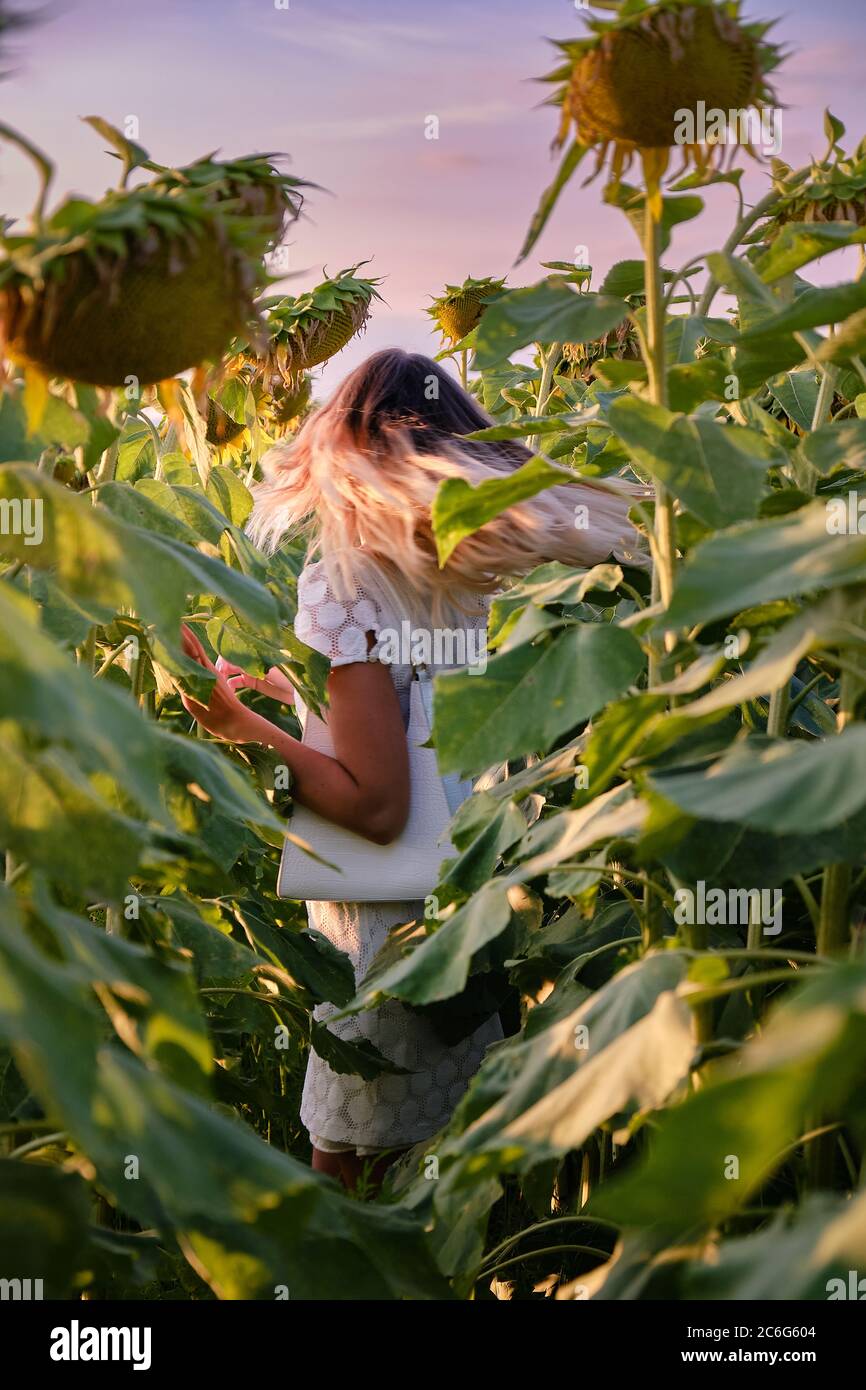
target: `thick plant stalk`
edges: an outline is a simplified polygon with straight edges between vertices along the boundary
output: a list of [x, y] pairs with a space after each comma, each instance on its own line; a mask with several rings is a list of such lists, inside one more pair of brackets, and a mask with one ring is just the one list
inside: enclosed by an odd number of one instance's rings
[[[561, 352], [562, 343], [552, 343], [546, 355], [542, 352], [543, 368], [534, 414], [539, 419], [543, 414], [550, 396], [554, 370]], [[538, 447], [540, 436], [534, 435], [527, 438], [527, 447], [534, 453]]]
[[850, 925], [848, 907], [851, 885], [851, 866], [845, 862], [826, 866], [824, 872], [817, 941], [818, 954], [827, 955], [838, 954], [848, 943], [850, 936]]
[[[653, 213], [652, 202], [647, 192], [645, 204], [644, 237], [647, 332], [646, 362], [651, 403], [667, 407], [668, 399], [664, 331], [665, 311], [660, 261], [660, 225]], [[653, 546], [652, 603], [668, 605], [673, 591], [675, 556], [673, 514], [673, 502], [665, 487], [657, 483], [655, 487], [655, 505]], [[663, 940], [664, 920], [660, 902], [655, 895], [645, 889], [643, 934], [645, 947], [649, 948]], [[668, 638], [661, 649], [654, 642], [649, 655], [648, 683], [650, 688], [661, 683], [661, 665]], [[707, 1020], [699, 1018], [696, 1022], [699, 1035], [705, 1030]]]
[[[709, 1043], [713, 1037], [713, 1001], [711, 997], [703, 1000], [692, 1003], [694, 1037], [697, 1044]], [[696, 922], [684, 925], [683, 934], [688, 950], [704, 953], [709, 948], [709, 936], [707, 924]], [[696, 1090], [700, 1085], [699, 1073], [695, 1072], [693, 1078]]]
[[787, 731], [788, 717], [790, 705], [790, 681], [787, 681], [784, 685], [776, 689], [771, 696], [767, 727], [767, 734], [773, 737], [784, 737]]
[[812, 431], [819, 429], [827, 420], [832, 406], [837, 372], [834, 367], [828, 365], [822, 375], [812, 423]]
[[[113, 481], [115, 478], [119, 454], [120, 440], [120, 432], [102, 455], [96, 469], [94, 481], [98, 484]], [[113, 395], [107, 413], [109, 419], [114, 426], [120, 430], [122, 412], [116, 395]], [[95, 489], [91, 495], [91, 500], [94, 505], [98, 502], [98, 493]]]
[[[851, 885], [851, 865], [847, 863], [830, 864], [824, 869], [817, 941], [817, 952], [822, 955], [831, 956], [844, 950], [850, 939], [850, 918], [848, 907]], [[839, 706], [837, 713], [837, 730], [840, 734], [855, 718], [856, 705], [863, 690], [863, 681], [851, 670], [846, 670], [842, 676]], [[861, 625], [863, 618], [863, 606], [861, 602], [855, 621]]]
[[[650, 401], [667, 409], [668, 399], [664, 332], [665, 314], [660, 259], [660, 225], [653, 214], [650, 197], [646, 197], [645, 208], [644, 243], [647, 326], [647, 365]], [[675, 559], [673, 500], [665, 487], [658, 482], [655, 486], [654, 555], [652, 602], [668, 606], [673, 592]], [[663, 653], [656, 648], [650, 653], [649, 672], [649, 688], [660, 683], [660, 666]], [[668, 634], [664, 643], [667, 650], [673, 645], [672, 634]]]
[[[850, 942], [850, 900], [852, 877], [851, 864], [844, 862], [827, 865], [823, 872], [822, 891], [816, 945], [816, 954], [826, 957], [839, 956]], [[823, 1189], [833, 1185], [836, 1136], [831, 1133], [819, 1135], [809, 1149], [807, 1159], [809, 1184], [812, 1189]], [[856, 718], [856, 706], [863, 689], [863, 681], [850, 670], [843, 673], [837, 717], [837, 730], [840, 734]], [[855, 607], [854, 620], [860, 626], [864, 616], [864, 606], [862, 602]], [[818, 1115], [815, 1123], [820, 1123], [823, 1117]]]
[[[784, 737], [787, 731], [790, 703], [790, 680], [772, 693], [768, 717], [767, 734], [773, 737]], [[836, 376], [834, 367], [827, 367], [822, 375], [811, 426], [813, 432], [819, 429], [826, 421], [832, 406]], [[813, 469], [813, 476], [802, 480], [809, 491], [814, 493], [818, 475]]]
[[[774, 190], [762, 199], [739, 221], [722, 249], [722, 254], [730, 255], [734, 253], [747, 233], [779, 200], [781, 195]], [[715, 277], [710, 276], [698, 306], [697, 313], [701, 318], [707, 315], [720, 285]]]

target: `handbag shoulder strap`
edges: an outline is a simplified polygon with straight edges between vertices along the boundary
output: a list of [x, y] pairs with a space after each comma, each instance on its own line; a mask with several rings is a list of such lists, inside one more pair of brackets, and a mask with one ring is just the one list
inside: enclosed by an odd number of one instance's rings
[[[413, 665], [412, 692], [417, 691], [417, 698], [424, 716], [426, 737], [424, 743], [428, 742], [432, 735], [433, 725], [433, 679], [428, 667], [417, 667]], [[439, 779], [452, 817], [472, 791], [472, 779], [463, 779], [456, 773], [446, 774], [439, 772]]]

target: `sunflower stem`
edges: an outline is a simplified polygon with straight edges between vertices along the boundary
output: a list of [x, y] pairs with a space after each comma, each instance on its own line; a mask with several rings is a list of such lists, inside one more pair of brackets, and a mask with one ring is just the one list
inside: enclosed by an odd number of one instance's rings
[[[767, 733], [773, 737], [785, 737], [787, 730], [790, 711], [790, 680], [772, 692], [768, 716]], [[828, 366], [821, 378], [811, 426], [812, 431], [818, 430], [825, 422], [832, 405], [836, 376], [836, 367]], [[812, 469], [809, 477], [803, 479], [810, 492], [814, 493], [818, 475], [817, 470]]]
[[[651, 403], [667, 408], [668, 398], [665, 350], [665, 311], [660, 260], [660, 227], [647, 194], [645, 201], [644, 239], [647, 334], [646, 362]], [[652, 603], [669, 604], [673, 590], [675, 563], [673, 500], [663, 484], [655, 483], [654, 548], [655, 558], [652, 583]], [[654, 643], [650, 653], [649, 668], [649, 684], [651, 688], [661, 682], [661, 664], [665, 650], [670, 650], [674, 644], [673, 633], [666, 633], [663, 648]]]
[[[648, 375], [649, 399], [653, 404], [668, 408], [665, 332], [666, 314], [661, 266], [661, 229], [647, 189], [644, 210], [644, 238], [646, 317], [646, 335], [642, 348]], [[673, 592], [675, 558], [673, 500], [665, 487], [656, 481], [654, 491], [655, 504], [652, 543], [653, 559], [651, 603], [668, 606]], [[642, 927], [645, 951], [661, 941], [664, 929], [664, 919], [659, 903], [645, 887], [643, 900], [644, 916]], [[661, 683], [663, 655], [675, 645], [674, 633], [665, 633], [663, 643], [652, 642], [649, 653], [648, 686], [652, 688]], [[696, 1022], [696, 1033], [702, 1041], [711, 1034], [711, 1020], [708, 1009], [702, 1009]]]
[[786, 737], [790, 705], [790, 681], [786, 681], [785, 684], [773, 691], [770, 703], [767, 726], [767, 734], [772, 737]]
[[[562, 343], [552, 343], [546, 356], [541, 349], [543, 366], [541, 379], [534, 412], [535, 418], [539, 418], [543, 415], [551, 393], [551, 385], [555, 366], [561, 353]], [[540, 436], [534, 435], [527, 438], [527, 447], [534, 453], [538, 447]]]
[[[850, 938], [850, 925], [849, 902], [851, 890], [851, 865], [845, 861], [828, 865], [824, 868], [816, 950], [820, 954], [831, 956], [843, 950]], [[856, 709], [866, 683], [854, 669], [848, 669], [842, 676], [837, 714], [837, 733], [841, 733], [856, 719]], [[862, 600], [857, 621], [862, 621]]]
[[[754, 205], [752, 209], [741, 218], [722, 249], [722, 255], [730, 255], [734, 253], [744, 237], [756, 222], [779, 201], [781, 194], [775, 189]], [[707, 315], [719, 288], [719, 282], [714, 276], [710, 276], [698, 305], [697, 314], [701, 318]]]
[[[118, 430], [118, 435], [104, 452], [101, 457], [95, 473], [95, 482], [100, 485], [114, 480], [118, 461], [122, 424], [123, 411], [117, 396], [113, 393], [106, 413], [109, 420]], [[97, 498], [94, 493], [91, 500], [95, 506]]]

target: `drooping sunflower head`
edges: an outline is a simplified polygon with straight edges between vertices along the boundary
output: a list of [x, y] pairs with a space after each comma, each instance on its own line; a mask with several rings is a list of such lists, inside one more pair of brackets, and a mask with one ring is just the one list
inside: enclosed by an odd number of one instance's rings
[[256, 220], [266, 247], [278, 239], [287, 221], [294, 221], [300, 216], [304, 199], [303, 189], [312, 186], [306, 181], [281, 172], [275, 161], [284, 157], [276, 154], [255, 154], [232, 160], [221, 161], [210, 155], [181, 168], [170, 168], [149, 162], [145, 166], [156, 173], [154, 184], [172, 192], [187, 189], [201, 190], [216, 201], [235, 205], [247, 217]]
[[[255, 289], [269, 280], [262, 258], [288, 210], [298, 212], [297, 181], [277, 172], [266, 155], [219, 164], [210, 155], [181, 171], [153, 164], [145, 150], [104, 119], [92, 115], [83, 119], [107, 141], [121, 162], [120, 186], [96, 201], [71, 196], [48, 214], [47, 193], [54, 170], [50, 159], [17, 132], [0, 125], [0, 136], [34, 161], [42, 184], [30, 225], [24, 232], [5, 224], [0, 231], [0, 345], [12, 360], [46, 374], [107, 387], [155, 384], [192, 367], [219, 360], [234, 336], [256, 320]], [[136, 187], [128, 186], [129, 175], [138, 168], [155, 176]]]
[[[774, 98], [766, 78], [782, 59], [781, 51], [765, 39], [769, 25], [742, 21], [740, 0], [664, 0], [654, 3], [628, 3], [614, 20], [587, 20], [591, 33], [583, 39], [558, 43], [565, 61], [544, 80], [557, 84], [551, 103], [561, 107], [562, 114], [557, 143], [562, 145], [572, 128], [579, 144], [597, 149], [599, 170], [609, 156], [613, 176], [617, 180], [636, 154], [641, 156], [650, 182], [666, 170], [672, 149], [681, 148], [684, 162], [705, 169], [738, 144], [751, 145], [757, 122], [744, 120], [738, 113], [760, 113]], [[721, 122], [712, 113], [723, 113]]]
[[76, 197], [66, 201], [37, 229], [19, 234], [7, 228], [0, 238], [0, 344], [12, 360], [48, 375], [104, 386], [156, 383], [203, 362], [217, 360], [240, 327], [254, 315], [254, 293], [260, 265], [248, 255], [250, 220], [231, 210], [223, 211], [194, 190], [173, 198], [163, 189], [146, 186], [132, 190], [115, 190], [94, 204]]
[[257, 415], [262, 425], [272, 437], [280, 437], [296, 428], [311, 408], [313, 379], [309, 374], [304, 374], [295, 385], [287, 385], [278, 377], [268, 389], [262, 381], [254, 388]]
[[209, 444], [218, 448], [222, 448], [232, 443], [242, 435], [246, 427], [245, 422], [234, 419], [213, 396], [208, 396], [206, 420], [206, 439]]
[[359, 264], [323, 281], [303, 296], [287, 296], [267, 301], [259, 306], [267, 312], [263, 333], [232, 345], [236, 363], [247, 362], [269, 385], [277, 378], [294, 389], [305, 371], [328, 360], [343, 348], [367, 324], [373, 300], [381, 298], [376, 287], [380, 279], [358, 277]]
[[831, 145], [825, 158], [813, 161], [809, 167], [796, 171], [780, 160], [774, 160], [772, 168], [773, 186], [780, 198], [755, 235], [754, 240], [769, 241], [774, 239], [782, 227], [790, 223], [816, 223], [851, 222], [861, 227], [866, 225], [866, 136], [851, 156], [837, 142], [844, 134], [844, 127], [828, 112], [825, 118], [825, 125], [830, 135]]
[[620, 324], [597, 339], [584, 343], [562, 343], [562, 356], [576, 374], [588, 381], [592, 380], [594, 364], [603, 358], [611, 358], [624, 361], [638, 361], [641, 356], [639, 336], [631, 319], [625, 318]]
[[461, 342], [479, 323], [488, 305], [503, 291], [505, 280], [488, 277], [477, 279], [469, 277], [460, 286], [446, 285], [444, 293], [433, 301], [426, 311], [431, 317], [442, 336], [452, 343]]

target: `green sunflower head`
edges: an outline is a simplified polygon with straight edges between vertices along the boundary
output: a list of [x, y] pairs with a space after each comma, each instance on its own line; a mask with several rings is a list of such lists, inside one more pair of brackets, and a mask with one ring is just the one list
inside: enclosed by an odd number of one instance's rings
[[343, 348], [367, 324], [373, 300], [381, 298], [376, 287], [380, 279], [358, 277], [360, 263], [322, 281], [312, 290], [298, 297], [287, 296], [262, 302], [259, 307], [266, 312], [263, 332], [233, 346], [235, 356], [248, 363], [271, 385], [278, 379], [294, 387], [304, 372], [328, 360]]
[[502, 293], [506, 280], [489, 277], [478, 279], [468, 277], [460, 286], [446, 285], [444, 293], [433, 301], [426, 311], [443, 337], [454, 343], [462, 341], [479, 323], [488, 305]]
[[287, 385], [280, 377], [268, 388], [261, 379], [254, 387], [257, 415], [261, 424], [271, 437], [280, 437], [296, 428], [311, 408], [313, 380], [310, 374], [303, 374], [295, 384]]
[[844, 126], [828, 111], [825, 115], [825, 127], [830, 139], [830, 147], [822, 159], [813, 161], [809, 167], [795, 171], [779, 159], [772, 164], [773, 188], [779, 195], [779, 199], [752, 239], [763, 241], [773, 240], [782, 227], [790, 223], [814, 223], [851, 222], [861, 227], [866, 225], [866, 136], [852, 154], [847, 154], [839, 143], [845, 132]]

